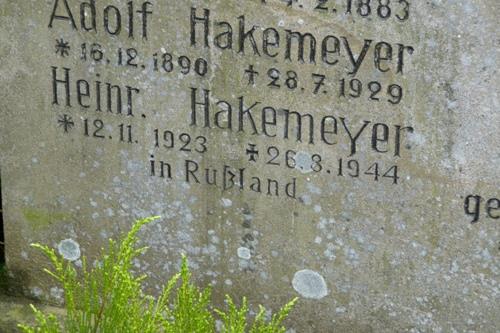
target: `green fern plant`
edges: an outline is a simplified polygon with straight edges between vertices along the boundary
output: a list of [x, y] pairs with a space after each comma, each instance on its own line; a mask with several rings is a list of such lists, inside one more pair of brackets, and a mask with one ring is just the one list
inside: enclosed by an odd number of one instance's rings
[[191, 273], [188, 268], [187, 261], [184, 256], [180, 274], [180, 278], [182, 282], [180, 286], [177, 290], [175, 299], [172, 305], [172, 310], [168, 311], [164, 325], [165, 332], [172, 333], [179, 333], [190, 332], [197, 333], [212, 332], [214, 325], [214, 320], [209, 308], [211, 300], [211, 290], [208, 288], [201, 290], [191, 282]]
[[242, 333], [246, 332], [247, 324], [247, 315], [249, 310], [246, 297], [244, 297], [240, 308], [237, 307], [234, 302], [230, 296], [226, 295], [226, 304], [228, 308], [227, 312], [222, 311], [224, 310], [216, 309], [215, 311], [220, 317], [223, 324], [222, 333]]
[[297, 297], [288, 303], [275, 314], [272, 317], [270, 321], [266, 321], [266, 310], [263, 306], [259, 306], [259, 311], [254, 321], [249, 330], [247, 330], [248, 324], [248, 317], [249, 309], [246, 297], [244, 297], [240, 308], [237, 307], [231, 297], [226, 294], [226, 301], [228, 309], [227, 312], [217, 309], [216, 312], [220, 317], [223, 323], [222, 333], [243, 333], [247, 332], [252, 333], [283, 333], [287, 330], [282, 324], [298, 300]]
[[[183, 257], [181, 270], [168, 281], [157, 299], [142, 292], [142, 283], [146, 276], [135, 276], [131, 271], [133, 259], [145, 252], [146, 248], [136, 248], [137, 234], [143, 225], [155, 221], [156, 217], [138, 220], [120, 243], [110, 239], [108, 249], [97, 264], [90, 268], [85, 257], [82, 258], [82, 269], [78, 272], [72, 263], [57, 255], [54, 249], [38, 244], [31, 245], [44, 253], [52, 263], [53, 270], [44, 270], [62, 285], [67, 315], [62, 321], [52, 315], [43, 313], [32, 306], [35, 316], [36, 326], [18, 325], [23, 333], [122, 333], [207, 333], [216, 332], [214, 312], [219, 316], [223, 324], [223, 333], [245, 333], [247, 327], [248, 305], [244, 297], [241, 308], [237, 307], [228, 295], [227, 300], [228, 311], [211, 310], [211, 288], [201, 289], [191, 282], [192, 275], [188, 267], [187, 258]], [[265, 318], [265, 309], [262, 305], [248, 333], [282, 333], [286, 330], [281, 324], [295, 304], [296, 299], [286, 305], [267, 322]]]

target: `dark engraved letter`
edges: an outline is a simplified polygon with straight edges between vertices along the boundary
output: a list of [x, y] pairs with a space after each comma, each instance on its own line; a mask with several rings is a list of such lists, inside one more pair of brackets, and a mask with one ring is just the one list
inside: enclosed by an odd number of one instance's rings
[[415, 49], [411, 46], [406, 46], [401, 44], [397, 44], [399, 48], [398, 57], [398, 66], [397, 73], [399, 73], [403, 74], [404, 60], [404, 53], [406, 49], [410, 55], [413, 54], [414, 50]]
[[[335, 65], [339, 61], [338, 59], [332, 60], [329, 59], [329, 55], [332, 54], [340, 54], [340, 42], [338, 38], [334, 36], [330, 35], [324, 38], [322, 42], [322, 60], [327, 64], [331, 65]], [[328, 42], [331, 38], [333, 41], [333, 48], [331, 49], [329, 48], [329, 44]]]
[[245, 16], [243, 15], [239, 17], [238, 16], [239, 24], [239, 48], [238, 53], [246, 54], [245, 53], [244, 51], [245, 47], [245, 41], [248, 39], [250, 42], [255, 55], [260, 55], [255, 39], [253, 35], [254, 32], [257, 27], [254, 24], [251, 29], [246, 32], [245, 31]]
[[91, 106], [88, 104], [84, 104], [83, 97], [88, 98], [90, 97], [90, 87], [89, 83], [85, 80], [82, 79], [77, 81], [77, 98], [79, 105], [85, 108], [89, 108]]
[[208, 9], [203, 9], [204, 13], [204, 17], [197, 17], [196, 14], [196, 8], [192, 7], [191, 10], [190, 23], [191, 21], [191, 46], [195, 46], [197, 44], [196, 40], [196, 24], [199, 23], [203, 23], [204, 45], [205, 47], [209, 47], [208, 41], [209, 29], [209, 24], [210, 10]]
[[[279, 184], [277, 180], [267, 179], [268, 186], [267, 187], [267, 195], [272, 196], [274, 196], [273, 195], [278, 197], [279, 195]], [[273, 190], [274, 187], [274, 191]], [[274, 192], [274, 194], [272, 193]]]
[[414, 128], [412, 127], [402, 127], [398, 125], [394, 127], [396, 127], [395, 144], [395, 156], [400, 157], [401, 139], [401, 132], [404, 131], [409, 131], [407, 132], [412, 133], [414, 132]]
[[244, 97], [242, 96], [243, 97], [239, 97], [239, 126], [238, 131], [240, 132], [244, 132], [244, 119], [245, 115], [247, 115], [249, 120], [252, 127], [253, 133], [251, 134], [258, 134], [256, 127], [255, 122], [251, 113], [253, 108], [259, 104], [260, 104], [260, 102], [256, 102], [250, 107], [245, 109], [244, 102]]
[[154, 155], [151, 155], [150, 158], [151, 158], [150, 163], [150, 176], [155, 176], [155, 168], [156, 170], [155, 164]]
[[[383, 42], [381, 42], [375, 45], [375, 54], [374, 58], [375, 66], [379, 71], [383, 72], [387, 72], [391, 69], [389, 67], [383, 68], [383, 62], [386, 61], [391, 61], [392, 59], [392, 51], [393, 53], [392, 47], [389, 43]], [[385, 55], [382, 54], [385, 52]]]
[[112, 107], [112, 100], [113, 90], [115, 90], [116, 94], [116, 105], [117, 103], [116, 109], [116, 113], [121, 115], [122, 111], [122, 97], [121, 88], [117, 85], [113, 85], [109, 83], [106, 83], [107, 89], [107, 111], [112, 113], [113, 112]]
[[214, 39], [214, 43], [218, 48], [223, 49], [232, 49], [233, 45], [233, 30], [231, 25], [227, 22], [217, 22], [215, 26], [224, 28], [224, 31], [221, 32], [217, 34], [216, 35]]
[[363, 125], [354, 137], [347, 126], [347, 125], [345, 121], [345, 118], [340, 118], [343, 125], [350, 139], [351, 149], [350, 156], [356, 155], [355, 154], [357, 150], [356, 143], [356, 142], [362, 133], [371, 122], [369, 121], [364, 121]]
[[64, 4], [67, 14], [67, 16], [57, 15], [56, 13], [58, 8], [59, 2], [59, 0], [55, 0], [55, 1], [54, 5], [49, 24], [49, 28], [52, 28], [54, 19], [68, 21], [70, 22], [73, 28], [73, 29], [77, 29], [73, 16], [69, 7], [67, 0], [62, 0]]
[[316, 55], [316, 39], [312, 34], [308, 33], [303, 34], [299, 32], [289, 30], [285, 30], [287, 34], [286, 35], [286, 46], [285, 59], [291, 61], [291, 51], [293, 39], [296, 38], [298, 41], [298, 52], [297, 50], [298, 57], [298, 61], [304, 63], [304, 52], [306, 37], [309, 41], [309, 63], [315, 63]]
[[302, 142], [302, 120], [307, 119], [309, 123], [309, 144], [314, 144], [314, 119], [312, 115], [308, 114], [301, 115], [300, 113], [294, 111], [290, 111], [286, 109], [282, 109], [285, 117], [284, 134], [284, 138], [288, 139], [289, 135], [289, 132], [293, 132], [290, 127], [290, 115], [294, 115], [297, 121], [296, 124], [297, 125], [295, 129], [297, 141]]
[[[160, 161], [160, 176], [161, 178], [165, 178], [165, 173], [166, 173], [166, 176], [168, 179], [172, 179], [172, 168], [170, 164], [163, 161]], [[166, 172], [165, 171], [165, 167], [166, 168]]]
[[[91, 31], [93, 30], [97, 33], [96, 14], [95, 0], [89, 0], [91, 1], [86, 1], [81, 3], [80, 6], [80, 18], [82, 30], [83, 29], [87, 31]], [[90, 25], [91, 26], [87, 25], [87, 20], [89, 17], [91, 21]], [[87, 12], [87, 9], [90, 9], [90, 13]]]
[[347, 49], [350, 61], [353, 67], [353, 70], [348, 73], [354, 76], [356, 74], [360, 67], [369, 49], [372, 42], [372, 40], [366, 40], [365, 39], [363, 48], [359, 55], [357, 59], [355, 57], [352, 51], [348, 41], [347, 38], [343, 37], [342, 38], [344, 42], [344, 45]]
[[[230, 166], [225, 165], [224, 167], [223, 174], [223, 181], [222, 185], [223, 191], [225, 191], [232, 188], [237, 185], [239, 185], [239, 189], [243, 189], [244, 183], [244, 173], [245, 169], [238, 169], [239, 173], [239, 174], [236, 173], [232, 171]], [[240, 176], [239, 180], [238, 182], [237, 176]]]
[[464, 209], [466, 214], [473, 217], [473, 219], [470, 223], [475, 223], [479, 220], [480, 212], [481, 199], [483, 199], [478, 195], [470, 195], [466, 197], [465, 202]]
[[[389, 151], [387, 150], [382, 150], [380, 146], [379, 148], [379, 143], [382, 144], [387, 144], [389, 140], [389, 128], [386, 124], [380, 123], [378, 123], [373, 126], [372, 133], [372, 148], [376, 151], [381, 153], [385, 153]], [[379, 128], [382, 132], [380, 137], [379, 133]]]
[[[121, 29], [121, 14], [118, 8], [114, 6], [110, 5], [105, 8], [104, 13], [104, 27], [107, 32], [112, 35], [117, 35], [120, 33]], [[110, 29], [110, 11], [114, 11], [115, 21], [115, 25], [114, 29]]]
[[197, 126], [197, 106], [202, 106], [204, 111], [204, 127], [210, 127], [209, 108], [209, 100], [210, 90], [203, 89], [203, 102], [197, 102], [197, 94], [198, 88], [191, 88], [191, 122], [191, 126]]
[[[218, 171], [216, 169], [212, 169], [206, 168], [205, 171], [205, 182], [209, 185], [217, 185], [217, 175]], [[210, 175], [212, 172], [212, 177], [210, 177]]]
[[261, 187], [261, 182], [260, 178], [256, 177], [252, 177], [252, 182], [250, 186], [250, 189], [255, 192], [260, 193], [262, 192]]
[[493, 199], [488, 200], [486, 208], [488, 216], [491, 218], [495, 219], [499, 219], [500, 217], [500, 215], [493, 215], [494, 210], [495, 211], [498, 211], [500, 208], [500, 200], [496, 198], [491, 198]]
[[[270, 107], [264, 107], [262, 111], [262, 130], [265, 135], [269, 137], [276, 137], [276, 133], [272, 134], [271, 135], [268, 131], [268, 126], [274, 128], [276, 127], [277, 123], [276, 111], [274, 108]], [[269, 117], [267, 111], [270, 111]]]
[[185, 172], [186, 182], [190, 183], [191, 181], [191, 176], [195, 183], [200, 183], [200, 182], [196, 176], [195, 173], [198, 172], [199, 168], [198, 164], [195, 161], [187, 160], [185, 162]]
[[52, 104], [59, 105], [58, 94], [58, 84], [64, 84], [66, 101], [66, 106], [71, 106], [70, 97], [70, 69], [68, 68], [63, 68], [65, 73], [64, 76], [65, 76], [63, 80], [57, 79], [57, 67], [52, 67], [53, 96], [53, 100]]
[[[232, 129], [232, 107], [228, 102], [224, 101], [219, 101], [215, 104], [222, 110], [215, 114], [215, 124], [218, 128], [225, 129]], [[223, 125], [224, 121], [227, 125], [225, 126]]]
[[279, 53], [277, 50], [275, 53], [271, 53], [270, 48], [273, 47], [278, 48], [280, 44], [280, 36], [277, 30], [273, 28], [268, 28], [264, 30], [263, 35], [263, 53], [270, 57], [276, 57]]
[[[101, 86], [102, 82], [98, 80], [95, 81], [96, 95], [96, 111], [101, 111]], [[96, 74], [96, 77], [99, 78], [100, 76], [100, 74]]]
[[292, 182], [288, 183], [285, 188], [286, 195], [291, 198], [296, 198], [296, 188], [297, 178], [293, 178]]
[[129, 38], [133, 38], [134, 34], [134, 5], [133, 1], [129, 1], [128, 4], [127, 9], [128, 7], [128, 26]]
[[[142, 6], [141, 10], [136, 11], [141, 14], [142, 18], [142, 37], [147, 40], [148, 34], [148, 16], [153, 14], [152, 10], [148, 10], [148, 6], [152, 6], [152, 2], [147, 1], [142, 4]], [[129, 34], [131, 31], [133, 36], [133, 22], [130, 26]], [[133, 19], [130, 20], [133, 21]]]
[[126, 86], [127, 90], [127, 108], [128, 114], [129, 116], [133, 116], [133, 94], [136, 93], [140, 93], [140, 90], [136, 88], [132, 87]]
[[[333, 145], [337, 144], [337, 142], [329, 139], [327, 136], [328, 134], [337, 135], [338, 129], [338, 123], [336, 118], [332, 116], [326, 116], [322, 119], [321, 126], [321, 137], [322, 141], [329, 145]], [[333, 129], [331, 130], [327, 130], [327, 125], [330, 125], [329, 124], [333, 125]]]

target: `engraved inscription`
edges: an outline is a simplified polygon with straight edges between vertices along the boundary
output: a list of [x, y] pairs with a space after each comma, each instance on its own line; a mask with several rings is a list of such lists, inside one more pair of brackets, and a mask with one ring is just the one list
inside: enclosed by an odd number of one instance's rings
[[[338, 103], [372, 103], [392, 112], [401, 112], [408, 94], [407, 76], [414, 70], [409, 64], [416, 53], [413, 42], [358, 36], [327, 29], [320, 32], [305, 26], [299, 28], [259, 23], [250, 12], [222, 18], [212, 10], [209, 1], [202, 7], [186, 5], [180, 14], [187, 28], [176, 35], [190, 48], [179, 50], [172, 41], [162, 40], [163, 46], [149, 45], [154, 28], [167, 24], [157, 12], [157, 3], [148, 1], [127, 1], [120, 5], [94, 1], [54, 0], [47, 9], [49, 29], [57, 32], [80, 31], [84, 40], [71, 40], [66, 36], [55, 39], [55, 64], [48, 68], [51, 100], [62, 135], [79, 136], [86, 142], [99, 142], [143, 149], [148, 168], [147, 175], [156, 181], [183, 182], [197, 186], [209, 186], [222, 191], [244, 191], [266, 196], [297, 200], [301, 197], [304, 176], [324, 181], [357, 181], [398, 186], [409, 178], [404, 166], [410, 156], [411, 138], [418, 130], [405, 118], [382, 119], [374, 114], [358, 114], [355, 107], [348, 114], [337, 109]], [[411, 9], [408, 1], [309, 1], [270, 1], [253, 1], [255, 6], [278, 5], [307, 12], [312, 16], [324, 15], [374, 19], [400, 24], [410, 19]], [[182, 109], [174, 111], [184, 115], [184, 122], [164, 123], [158, 121], [158, 111], [149, 110], [144, 97], [150, 95], [133, 76], [115, 81], [106, 75], [107, 68], [126, 73], [146, 73], [163, 76], [180, 84], [176, 91], [183, 94]], [[239, 84], [221, 91], [211, 83], [217, 76], [210, 49], [236, 61], [230, 78]], [[259, 96], [262, 91], [271, 91], [307, 99], [327, 98], [330, 102], [326, 111], [319, 112]], [[218, 163], [208, 163], [204, 160], [215, 151], [221, 137], [235, 139], [241, 143], [230, 148], [231, 155], [219, 157]], [[76, 74], [82, 66], [93, 70], [84, 75]], [[121, 43], [107, 43], [120, 37]], [[149, 86], [160, 91], [166, 87]], [[277, 171], [280, 176], [266, 176]], [[90, 38], [91, 34], [98, 35], [99, 39]], [[351, 24], [364, 24], [354, 20]]]

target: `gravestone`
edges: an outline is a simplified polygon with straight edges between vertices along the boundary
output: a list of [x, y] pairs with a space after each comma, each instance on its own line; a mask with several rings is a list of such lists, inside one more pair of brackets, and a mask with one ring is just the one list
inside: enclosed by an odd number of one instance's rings
[[155, 293], [178, 268], [181, 254], [186, 252], [199, 282], [214, 285], [216, 301], [221, 304], [224, 294], [246, 295], [253, 304], [262, 303], [274, 308], [295, 296], [302, 298], [289, 321], [295, 332], [495, 332], [499, 326], [499, 208], [500, 118], [498, 92], [500, 2], [493, 0], [422, 1], [410, 0], [230, 0], [220, 1], [120, 0], [80, 1], [74, 0], [2, 1], [0, 15], [0, 159], [8, 268], [26, 287], [25, 293], [49, 301], [61, 300], [62, 291], [40, 271], [47, 263], [29, 244], [37, 241], [56, 247], [63, 256], [81, 266], [81, 255], [93, 258], [109, 239], [127, 230], [136, 218], [158, 215], [163, 218], [142, 230], [141, 239], [150, 251], [134, 263], [136, 270], [148, 274], [147, 289]]

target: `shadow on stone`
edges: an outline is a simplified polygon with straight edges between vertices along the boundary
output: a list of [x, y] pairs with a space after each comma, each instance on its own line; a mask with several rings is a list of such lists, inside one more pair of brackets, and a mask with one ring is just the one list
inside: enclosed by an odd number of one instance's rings
[[13, 272], [9, 272], [4, 263], [0, 267], [0, 293], [5, 295], [14, 296], [23, 296], [23, 289], [27, 282], [27, 274], [19, 271]]
[[0, 270], [5, 264], [5, 246], [4, 229], [3, 224], [4, 226], [3, 219], [2, 198], [1, 181], [1, 177], [0, 180]]

